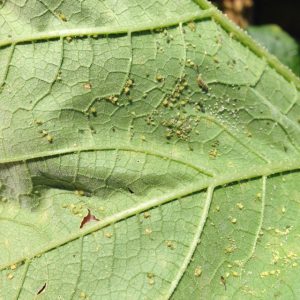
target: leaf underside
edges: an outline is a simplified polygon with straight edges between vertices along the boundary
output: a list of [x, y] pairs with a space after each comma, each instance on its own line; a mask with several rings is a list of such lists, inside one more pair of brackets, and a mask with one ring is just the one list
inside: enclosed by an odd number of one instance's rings
[[300, 125], [299, 79], [234, 26], [205, 1], [135, 1], [7, 0], [0, 3], [0, 185], [0, 299], [296, 299], [300, 292], [299, 280], [300, 230], [299, 214], [300, 202]]

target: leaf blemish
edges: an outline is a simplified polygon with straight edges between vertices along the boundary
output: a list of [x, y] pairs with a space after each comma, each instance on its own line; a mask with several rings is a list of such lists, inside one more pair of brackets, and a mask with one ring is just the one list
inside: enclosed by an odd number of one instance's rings
[[37, 295], [39, 295], [44, 292], [47, 286], [47, 283], [43, 283], [45, 284], [38, 290]]
[[82, 220], [80, 226], [80, 228], [84, 228], [82, 227], [84, 226], [88, 223], [94, 221], [99, 221], [99, 220], [96, 216], [91, 213], [90, 209], [88, 209], [88, 213]]
[[134, 191], [129, 187], [128, 186], [128, 191], [132, 194], [134, 194]]

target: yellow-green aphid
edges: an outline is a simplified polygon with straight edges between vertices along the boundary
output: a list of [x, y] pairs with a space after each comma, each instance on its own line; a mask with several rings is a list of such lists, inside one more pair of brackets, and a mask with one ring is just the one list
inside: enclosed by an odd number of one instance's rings
[[65, 15], [60, 11], [61, 12], [57, 12], [57, 16], [61, 21], [66, 22], [67, 22], [67, 19]]
[[209, 87], [208, 86], [204, 81], [199, 73], [199, 69], [197, 64], [197, 69], [198, 75], [196, 80], [198, 85], [203, 91], [207, 93], [209, 91]]

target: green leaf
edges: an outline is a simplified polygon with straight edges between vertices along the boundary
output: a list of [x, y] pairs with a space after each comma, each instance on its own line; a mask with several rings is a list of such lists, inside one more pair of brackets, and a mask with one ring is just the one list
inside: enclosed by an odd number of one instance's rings
[[273, 56], [259, 46], [206, 1], [193, 2], [188, 0], [56, 1], [3, 1], [0, 10], [0, 80], [1, 84], [0, 105], [0, 299], [252, 299], [295, 299], [299, 295], [300, 173], [299, 79]]
[[287, 33], [280, 28], [279, 26], [275, 25], [263, 25], [261, 26], [251, 26], [247, 29], [250, 35], [259, 42], [263, 45], [273, 54], [278, 57], [278, 59], [288, 66], [299, 76], [300, 74], [300, 50], [298, 42], [294, 39]]

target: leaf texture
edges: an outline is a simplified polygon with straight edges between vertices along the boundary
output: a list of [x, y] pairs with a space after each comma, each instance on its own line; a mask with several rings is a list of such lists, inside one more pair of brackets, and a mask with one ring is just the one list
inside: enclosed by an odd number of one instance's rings
[[300, 191], [299, 182], [300, 119], [299, 78], [237, 28], [206, 1], [164, 0], [132, 1], [10, 0], [2, 2], [0, 10], [0, 200], [0, 299], [296, 299], [299, 294]]

